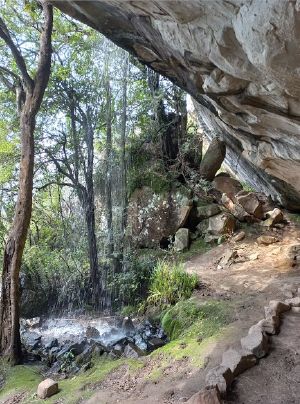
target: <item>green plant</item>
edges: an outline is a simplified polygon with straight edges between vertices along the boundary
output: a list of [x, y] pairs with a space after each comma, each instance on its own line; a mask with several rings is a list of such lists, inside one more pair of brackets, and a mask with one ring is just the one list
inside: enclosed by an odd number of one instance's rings
[[60, 368], [61, 371], [63, 372], [67, 372], [71, 371], [74, 366], [74, 362], [75, 356], [70, 350], [70, 352], [66, 352], [63, 356], [62, 361]]
[[192, 275], [185, 272], [182, 264], [171, 264], [165, 261], [159, 261], [153, 272], [150, 283], [149, 294], [147, 300], [147, 304], [161, 307], [171, 305], [176, 303], [180, 300], [189, 298], [197, 285], [198, 279], [196, 275]]

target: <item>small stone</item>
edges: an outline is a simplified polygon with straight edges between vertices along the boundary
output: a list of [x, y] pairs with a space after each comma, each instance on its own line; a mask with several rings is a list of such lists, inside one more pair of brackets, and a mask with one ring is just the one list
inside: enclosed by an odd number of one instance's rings
[[244, 239], [245, 237], [245, 232], [243, 231], [241, 231], [235, 235], [232, 239], [234, 242], [238, 242]]
[[263, 245], [269, 245], [275, 243], [279, 241], [276, 237], [263, 235], [257, 238], [257, 240], [258, 244]]
[[253, 353], [242, 350], [238, 350], [230, 348], [223, 353], [221, 366], [228, 367], [232, 372], [234, 377], [235, 377], [242, 373], [246, 370], [252, 367], [257, 363], [257, 359]]
[[245, 337], [241, 339], [241, 344], [244, 349], [251, 352], [252, 353], [259, 359], [263, 357], [268, 353], [269, 349], [268, 337], [257, 327], [252, 327], [249, 331], [248, 335]]
[[290, 306], [293, 307], [300, 307], [300, 296], [299, 296], [285, 300], [285, 303]]
[[230, 368], [221, 365], [212, 369], [207, 373], [206, 378], [206, 383], [208, 387], [215, 387], [217, 386], [220, 392], [221, 396], [222, 396], [226, 395], [226, 391], [230, 386], [234, 378], [233, 374]]
[[259, 256], [259, 254], [258, 253], [254, 253], [249, 255], [249, 260], [252, 261], [257, 260]]
[[219, 390], [217, 386], [216, 387], [210, 388], [206, 388], [194, 394], [186, 403], [189, 404], [221, 404], [221, 399]]
[[58, 393], [58, 383], [53, 380], [49, 378], [47, 379], [46, 379], [39, 384], [37, 390], [37, 396], [41, 399], [43, 399], [48, 398], [57, 393]]
[[262, 225], [268, 227], [270, 227], [278, 224], [282, 222], [284, 218], [283, 219], [283, 214], [281, 210], [278, 208], [276, 208], [271, 211], [266, 212], [267, 219], [264, 221]]

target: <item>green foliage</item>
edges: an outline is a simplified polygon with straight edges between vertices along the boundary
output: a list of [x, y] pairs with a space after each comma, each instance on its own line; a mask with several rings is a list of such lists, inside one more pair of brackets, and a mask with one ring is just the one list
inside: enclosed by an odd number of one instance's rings
[[135, 254], [126, 258], [125, 269], [123, 272], [115, 274], [109, 285], [118, 291], [117, 294], [120, 298], [125, 306], [128, 306], [129, 311], [131, 306], [136, 307], [140, 302], [144, 300], [147, 294], [152, 273], [157, 261], [157, 259], [155, 255], [150, 254], [139, 256]]
[[180, 300], [189, 298], [198, 283], [198, 279], [196, 275], [191, 275], [184, 271], [182, 264], [171, 264], [165, 261], [159, 261], [152, 275], [150, 285], [149, 295], [147, 299], [147, 304], [162, 307], [174, 304]]
[[187, 337], [197, 337], [203, 339], [211, 336], [229, 321], [229, 312], [228, 307], [224, 305], [224, 303], [213, 300], [202, 302], [197, 301], [194, 299], [187, 300], [178, 302], [175, 306], [166, 311], [162, 318], [162, 326], [168, 336], [172, 340]]

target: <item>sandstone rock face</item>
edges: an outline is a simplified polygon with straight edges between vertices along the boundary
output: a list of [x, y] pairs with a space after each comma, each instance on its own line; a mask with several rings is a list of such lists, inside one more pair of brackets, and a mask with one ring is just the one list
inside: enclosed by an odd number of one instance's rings
[[221, 400], [220, 393], [217, 387], [213, 387], [215, 388], [210, 388], [204, 389], [193, 395], [187, 402], [187, 404], [221, 404]]
[[282, 204], [292, 209], [300, 209], [300, 141], [300, 47], [299, 40], [300, 18], [300, 1], [266, 0], [243, 1], [239, 0], [224, 0], [214, 1], [200, 0], [156, 1], [90, 0], [78, 2], [53, 0], [54, 4], [62, 10], [99, 30], [115, 42], [137, 56], [140, 60], [175, 82], [190, 93], [196, 100], [196, 108], [204, 130], [210, 139], [218, 135], [226, 142], [226, 161], [234, 172], [257, 190], [264, 191]]
[[148, 187], [144, 187], [134, 191], [130, 199], [128, 209], [128, 236], [131, 240], [133, 244], [142, 247], [150, 248], [158, 246], [161, 240], [175, 234], [178, 229], [183, 226], [188, 216], [191, 209], [190, 202], [187, 194], [180, 190], [162, 194], [156, 194]]

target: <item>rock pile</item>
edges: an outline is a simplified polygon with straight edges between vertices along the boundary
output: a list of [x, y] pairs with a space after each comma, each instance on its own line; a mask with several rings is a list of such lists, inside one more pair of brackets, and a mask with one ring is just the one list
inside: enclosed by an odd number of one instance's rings
[[[239, 347], [232, 347], [223, 353], [221, 364], [210, 370], [206, 376], [206, 387], [189, 399], [188, 403], [221, 403], [220, 396], [224, 398], [232, 383], [235, 378], [248, 369], [254, 366], [263, 358], [268, 354], [270, 350], [271, 336], [280, 332], [281, 316], [286, 312], [290, 310], [299, 310], [300, 306], [300, 287], [297, 291], [292, 287], [294, 296], [284, 301], [273, 300], [269, 302], [269, 305], [265, 307], [265, 317], [251, 327], [250, 328], [247, 335], [241, 339]], [[291, 290], [287, 284], [284, 290]]]
[[[130, 318], [124, 318], [120, 323], [119, 328], [112, 327], [109, 331], [101, 334], [97, 328], [88, 326], [84, 332], [79, 331], [75, 334], [66, 333], [57, 337], [52, 335], [43, 328], [43, 323], [41, 319], [22, 320], [21, 335], [25, 357], [30, 361], [39, 360], [45, 363], [49, 367], [48, 375], [65, 374], [73, 374], [82, 370], [86, 370], [92, 366], [92, 360], [94, 356], [107, 356], [113, 359], [122, 357], [135, 358], [142, 356], [164, 345], [167, 341], [167, 337], [161, 328], [152, 324], [148, 320], [135, 326]], [[41, 328], [34, 328], [38, 322]]]

